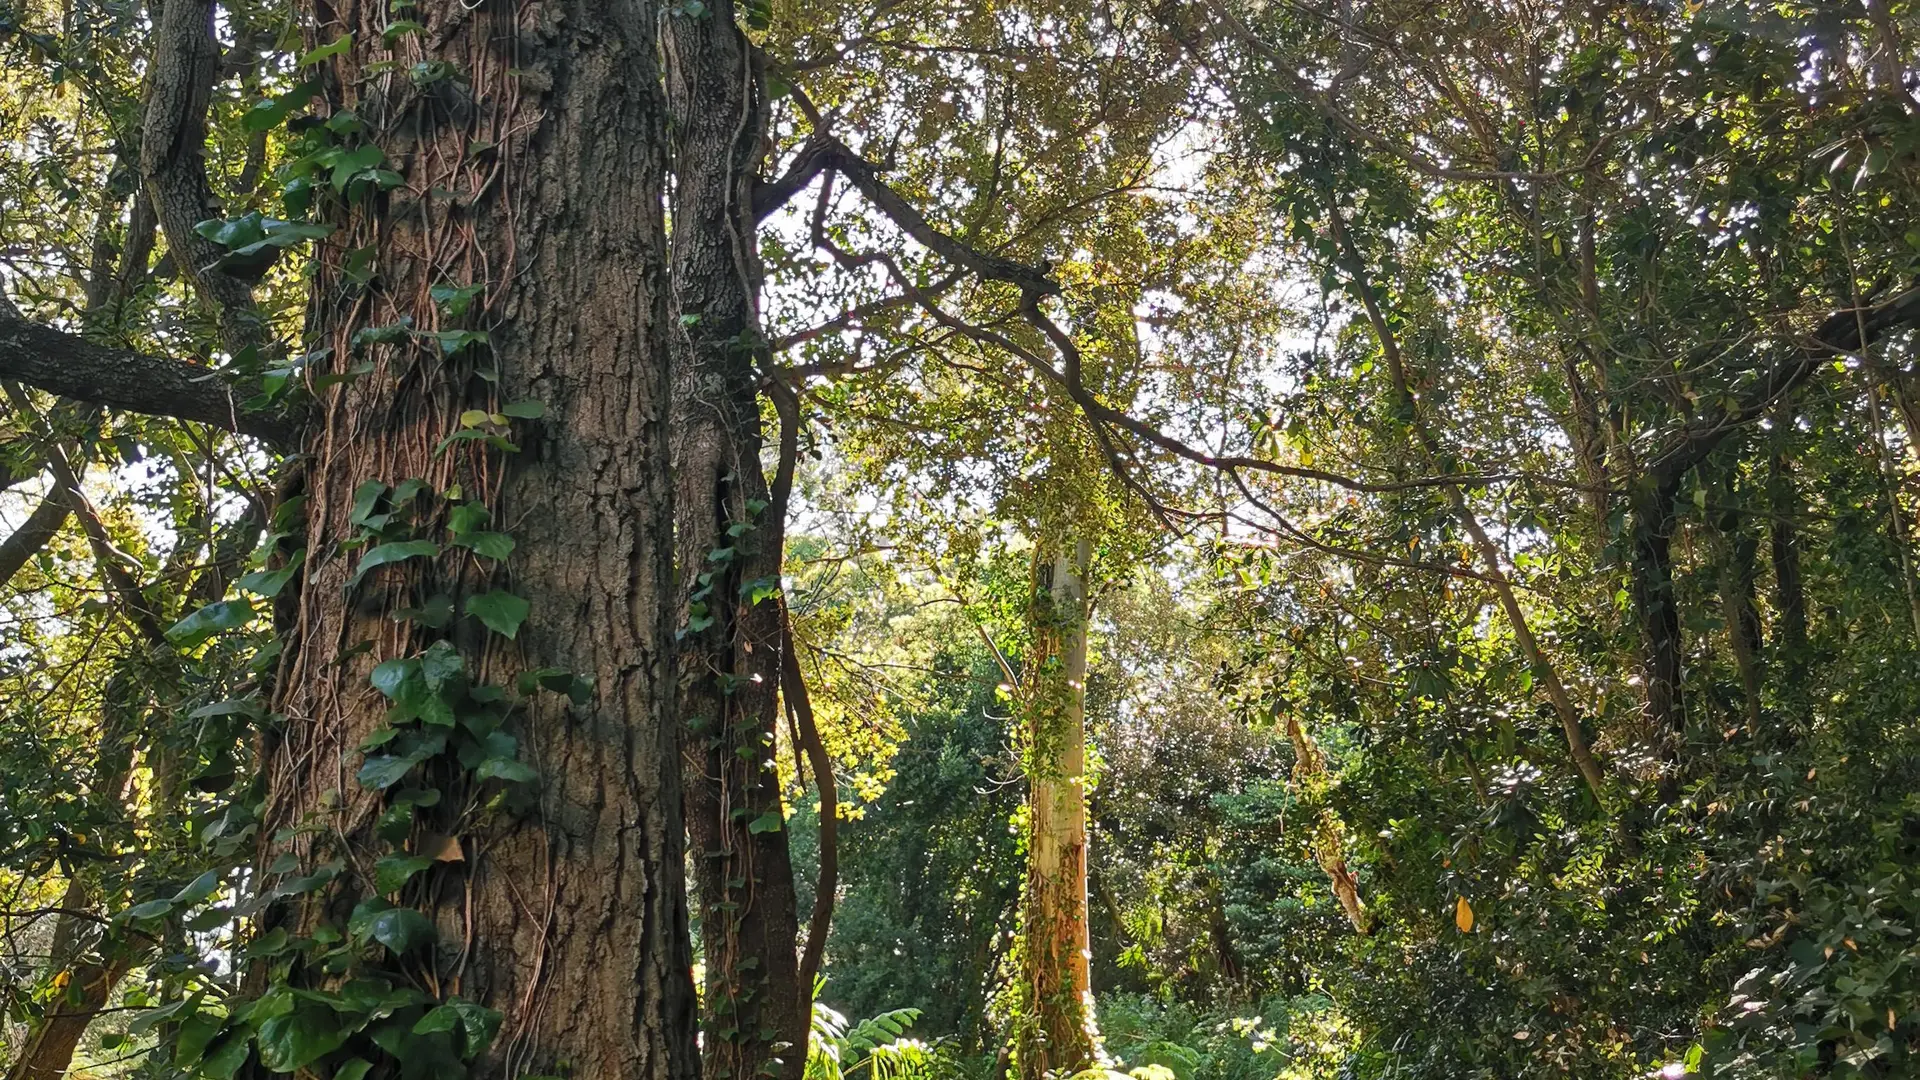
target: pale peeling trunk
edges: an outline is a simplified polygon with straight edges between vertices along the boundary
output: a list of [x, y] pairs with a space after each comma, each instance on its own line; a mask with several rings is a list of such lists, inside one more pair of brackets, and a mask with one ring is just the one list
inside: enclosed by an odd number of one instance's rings
[[1032, 599], [1032, 647], [1025, 680], [1023, 709], [1029, 743], [1030, 822], [1025, 914], [1024, 979], [1029, 1012], [1019, 1030], [1019, 1062], [1024, 1080], [1040, 1080], [1050, 1074], [1071, 1074], [1095, 1065], [1098, 1053], [1089, 964], [1085, 695], [1088, 603], [1085, 579], [1092, 545], [1081, 539], [1055, 551], [1037, 551]]
[[[373, 368], [341, 389], [324, 391], [306, 444], [306, 568], [297, 598], [281, 612], [288, 639], [276, 685], [285, 734], [264, 747], [271, 786], [264, 835], [310, 825], [291, 845], [305, 869], [343, 860], [348, 870], [320, 899], [279, 914], [300, 929], [324, 917], [339, 925], [373, 889], [366, 868], [393, 848], [376, 827], [394, 799], [360, 784], [361, 742], [383, 726], [387, 703], [368, 683], [374, 665], [450, 639], [474, 681], [514, 688], [519, 673], [548, 668], [582, 678], [577, 694], [530, 693], [505, 723], [539, 778], [534, 806], [451, 821], [448, 805], [497, 790], [442, 760], [428, 763], [402, 785], [447, 785], [438, 807], [401, 813], [405, 851], [441, 859], [397, 895], [433, 918], [439, 937], [418, 983], [499, 1010], [505, 1022], [477, 1074], [680, 1079], [697, 1075], [683, 877], [683, 818], [673, 704], [663, 213], [665, 143], [653, 4], [629, 0], [531, 4], [420, 3], [404, 12], [425, 27], [382, 41], [394, 14], [387, 0], [359, 0], [314, 8], [320, 43], [352, 31], [351, 47], [322, 66], [330, 109], [355, 111], [403, 184], [334, 216], [337, 231], [320, 245], [309, 326], [312, 347], [332, 350], [320, 369], [343, 374], [364, 360]], [[419, 535], [445, 542], [452, 506], [483, 501], [518, 546], [503, 564], [452, 547], [350, 580], [364, 551], [352, 511], [362, 483], [426, 481], [416, 509]], [[512, 641], [457, 613], [442, 631], [394, 617], [443, 593], [455, 604], [491, 589], [509, 589], [531, 605]], [[542, 401], [546, 415], [507, 425], [518, 454], [448, 437], [470, 429], [462, 412]], [[486, 330], [492, 343], [451, 353], [427, 331]], [[479, 286], [464, 317], [429, 296], [433, 286]], [[389, 344], [355, 343], [356, 331], [411, 321], [413, 335]], [[372, 248], [371, 278], [356, 279], [350, 253]], [[294, 980], [325, 983], [324, 973], [295, 969]]]

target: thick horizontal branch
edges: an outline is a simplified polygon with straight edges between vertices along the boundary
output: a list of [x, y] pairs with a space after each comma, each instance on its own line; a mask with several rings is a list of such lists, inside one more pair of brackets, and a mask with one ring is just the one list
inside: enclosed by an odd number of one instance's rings
[[1816, 374], [1822, 364], [1835, 357], [1860, 351], [1891, 331], [1920, 324], [1920, 285], [1914, 285], [1883, 303], [1858, 309], [1850, 308], [1834, 312], [1824, 319], [1805, 344], [1754, 382], [1733, 403], [1686, 425], [1668, 440], [1667, 445], [1650, 469], [1658, 487], [1669, 490], [1686, 472], [1705, 459], [1729, 434], [1760, 417], [1777, 401]]
[[79, 336], [14, 317], [0, 309], [0, 378], [89, 404], [201, 423], [279, 443], [288, 442], [294, 428], [284, 417], [243, 410], [231, 389], [217, 374], [202, 366], [175, 359], [97, 345]]

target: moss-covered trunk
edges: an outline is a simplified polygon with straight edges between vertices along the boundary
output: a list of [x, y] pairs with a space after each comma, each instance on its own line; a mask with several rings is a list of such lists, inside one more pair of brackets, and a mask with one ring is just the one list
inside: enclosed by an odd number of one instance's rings
[[1098, 1055], [1090, 983], [1090, 951], [1087, 903], [1087, 837], [1085, 696], [1088, 604], [1086, 575], [1092, 547], [1082, 539], [1037, 550], [1030, 606], [1031, 649], [1023, 679], [1023, 714], [1027, 726], [1030, 827], [1024, 922], [1023, 978], [1029, 1009], [1019, 1028], [1019, 1065], [1024, 1080], [1041, 1080], [1049, 1074], [1071, 1074], [1093, 1066]]

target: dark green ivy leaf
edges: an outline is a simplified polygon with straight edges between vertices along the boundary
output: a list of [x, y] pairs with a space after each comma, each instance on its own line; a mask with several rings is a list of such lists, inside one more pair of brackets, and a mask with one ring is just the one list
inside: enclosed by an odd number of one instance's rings
[[243, 124], [249, 132], [263, 132], [278, 126], [295, 110], [302, 107], [319, 92], [320, 87], [317, 81], [308, 81], [282, 94], [256, 102], [243, 116]]
[[390, 755], [373, 755], [367, 757], [357, 774], [358, 781], [365, 787], [376, 790], [384, 790], [402, 780], [419, 760], [411, 755], [400, 756]]
[[291, 557], [285, 566], [279, 569], [258, 571], [242, 576], [236, 583], [237, 589], [265, 598], [272, 598], [278, 595], [304, 563], [306, 551], [303, 547]]
[[413, 876], [433, 865], [434, 859], [423, 856], [392, 855], [380, 859], [375, 865], [375, 877], [376, 891], [382, 894], [389, 894], [401, 890]]
[[524, 762], [514, 759], [495, 757], [481, 762], [474, 774], [476, 779], [481, 780], [497, 778], [512, 783], [532, 783], [538, 779], [538, 773]]
[[396, 699], [399, 695], [401, 687], [409, 677], [421, 668], [421, 661], [416, 658], [397, 658], [382, 662], [374, 668], [370, 676], [370, 683], [385, 696], [390, 699]]
[[421, 912], [412, 908], [396, 907], [374, 914], [366, 925], [367, 935], [397, 955], [403, 955], [428, 946], [437, 940], [437, 931], [432, 922]]
[[428, 688], [437, 692], [451, 680], [464, 674], [464, 661], [450, 642], [442, 640], [435, 643], [426, 650], [421, 659], [421, 670]]
[[511, 639], [516, 637], [518, 630], [527, 617], [530, 607], [526, 600], [504, 590], [494, 590], [487, 593], [469, 597], [464, 609], [467, 614], [478, 619], [490, 629]]
[[498, 1012], [457, 996], [430, 1011], [412, 1027], [412, 1034], [420, 1035], [452, 1031], [458, 1028], [462, 1033], [462, 1055], [469, 1059], [477, 1057], [486, 1049], [498, 1031], [503, 1016]]
[[344, 54], [351, 45], [353, 35], [350, 31], [343, 34], [331, 42], [311, 50], [301, 56], [296, 66], [306, 67], [332, 57]]
[[440, 546], [430, 541], [414, 540], [379, 545], [366, 553], [362, 558], [354, 574], [348, 583], [349, 587], [356, 585], [367, 572], [378, 567], [422, 556], [430, 557], [439, 554]]
[[453, 545], [469, 548], [478, 554], [502, 562], [510, 556], [516, 545], [512, 537], [503, 533], [482, 530], [470, 533], [455, 539]]
[[191, 649], [201, 644], [218, 633], [243, 626], [254, 617], [255, 612], [250, 602], [244, 599], [235, 601], [222, 601], [204, 606], [179, 621], [166, 631], [167, 638], [180, 648]]
[[199, 1075], [210, 1080], [228, 1080], [237, 1074], [251, 1055], [251, 1040], [244, 1031], [236, 1031], [204, 1055], [199, 1068]]
[[344, 1044], [348, 1033], [341, 1027], [337, 1015], [329, 1007], [307, 1004], [287, 1014], [270, 1018], [258, 1029], [257, 1038], [262, 1065], [274, 1072], [291, 1073], [303, 1068]]

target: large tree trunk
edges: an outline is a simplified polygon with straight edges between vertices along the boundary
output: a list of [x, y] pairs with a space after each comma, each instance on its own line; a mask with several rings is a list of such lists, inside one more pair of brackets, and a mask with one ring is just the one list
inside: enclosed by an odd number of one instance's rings
[[666, 84], [676, 139], [672, 223], [675, 536], [682, 632], [678, 669], [681, 712], [687, 719], [685, 774], [687, 823], [697, 887], [705, 974], [704, 1075], [709, 1080], [799, 1077], [805, 1062], [810, 993], [798, 977], [796, 896], [774, 755], [784, 638], [779, 590], [785, 516], [762, 471], [757, 365], [767, 350], [758, 315], [759, 269], [751, 195], [765, 127], [762, 83], [730, 3], [720, 0], [698, 15], [674, 14], [665, 23]]
[[1071, 1074], [1095, 1065], [1098, 1051], [1089, 969], [1090, 949], [1087, 909], [1087, 815], [1085, 781], [1085, 695], [1088, 603], [1085, 577], [1092, 549], [1083, 539], [1054, 550], [1036, 551], [1031, 620], [1032, 637], [1023, 690], [1029, 756], [1030, 812], [1027, 893], [1025, 901], [1023, 973], [1029, 1012], [1019, 1028], [1019, 1064], [1024, 1080], [1042, 1080], [1049, 1074]]
[[[478, 1075], [683, 1078], [695, 1074], [690, 953], [686, 936], [679, 742], [674, 728], [663, 218], [665, 114], [656, 66], [656, 6], [636, 0], [574, 0], [534, 5], [422, 3], [402, 13], [425, 27], [382, 39], [394, 15], [386, 0], [314, 5], [320, 43], [351, 31], [351, 45], [321, 68], [334, 115], [351, 108], [385, 158], [402, 183], [383, 193], [350, 185], [319, 257], [309, 321], [311, 347], [332, 350], [323, 368], [347, 375], [363, 360], [372, 368], [322, 399], [307, 439], [306, 566], [276, 686], [285, 734], [265, 747], [271, 788], [263, 836], [295, 827], [291, 849], [306, 870], [343, 860], [333, 885], [281, 916], [297, 929], [335, 922], [376, 892], [369, 869], [397, 848], [438, 861], [389, 895], [432, 918], [438, 946], [397, 962], [411, 983], [497, 1009], [505, 1020]], [[375, 664], [452, 642], [472, 682], [512, 688], [523, 674], [571, 693], [531, 692], [512, 710], [461, 704], [504, 719], [539, 787], [523, 804], [450, 751], [427, 757], [386, 793], [358, 781], [363, 741], [386, 727], [387, 702], [368, 683]], [[483, 503], [518, 546], [505, 564], [453, 545], [453, 510]], [[531, 605], [516, 634], [484, 629], [464, 605], [497, 588]], [[365, 553], [404, 534], [444, 544], [439, 554], [396, 562], [354, 581]], [[463, 711], [459, 724], [410, 726], [379, 753], [399, 755], [438, 729], [457, 741], [476, 729]], [[363, 484], [425, 480], [424, 494], [355, 505]], [[408, 807], [393, 792], [439, 787], [438, 805]], [[503, 406], [541, 401], [545, 418], [506, 421]], [[294, 983], [328, 984], [327, 973], [296, 964]], [[350, 252], [372, 248], [371, 278], [354, 272]], [[411, 324], [372, 345], [359, 331]], [[509, 434], [518, 453], [473, 433]], [[380, 1053], [356, 1038], [339, 1055]], [[445, 290], [473, 286], [468, 310]], [[356, 545], [388, 513], [384, 536]]]

